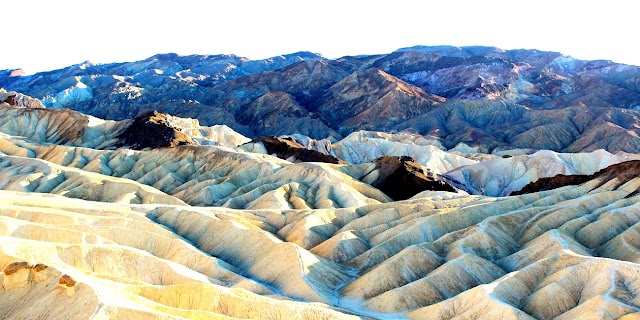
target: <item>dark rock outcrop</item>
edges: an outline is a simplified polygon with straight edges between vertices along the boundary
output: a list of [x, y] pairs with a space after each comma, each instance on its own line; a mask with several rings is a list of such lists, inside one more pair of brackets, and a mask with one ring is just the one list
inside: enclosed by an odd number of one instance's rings
[[156, 111], [152, 111], [141, 115], [134, 118], [131, 124], [122, 133], [117, 136], [118, 140], [115, 147], [127, 147], [133, 149], [172, 147], [183, 145], [192, 145], [196, 144], [189, 135], [181, 131], [181, 129], [171, 126], [168, 120], [168, 115], [160, 113]]
[[59, 280], [59, 285], [65, 286], [68, 287], [73, 287], [76, 285], [76, 281], [68, 275], [64, 274]]
[[7, 276], [8, 276], [17, 272], [22, 269], [26, 269], [29, 268], [29, 264], [26, 262], [14, 262], [5, 267], [3, 271], [3, 273]]
[[4, 102], [5, 102], [12, 106], [16, 106], [16, 96], [15, 94], [13, 95], [9, 95]]
[[43, 264], [36, 264], [35, 266], [31, 266], [28, 262], [22, 261], [18, 261], [20, 262], [14, 262], [6, 266], [4, 270], [3, 271], [4, 275], [7, 276], [11, 275], [23, 269], [32, 269], [35, 273], [40, 272], [48, 268], [48, 266]]
[[[510, 196], [519, 195], [555, 189], [566, 186], [573, 185], [579, 185], [595, 179], [599, 181], [598, 187], [616, 178], [617, 184], [616, 188], [624, 184], [632, 179], [640, 176], [640, 160], [634, 160], [611, 165], [591, 175], [557, 175], [553, 177], [542, 178], [528, 184], [523, 188], [510, 194]], [[632, 195], [639, 194], [640, 190], [636, 190]]]
[[592, 175], [566, 175], [560, 174], [555, 176], [542, 178], [528, 184], [520, 190], [512, 192], [510, 195], [511, 196], [526, 194], [555, 189], [566, 186], [571, 185], [578, 185], [587, 182], [595, 177]]
[[337, 164], [344, 162], [333, 156], [324, 154], [318, 151], [307, 149], [299, 143], [290, 138], [282, 138], [271, 136], [266, 136], [253, 139], [250, 143], [262, 143], [269, 154], [275, 155], [279, 158], [292, 161], [307, 162], [321, 162]]
[[421, 166], [415, 162], [413, 158], [405, 156], [396, 157], [394, 156], [385, 156], [376, 159], [372, 162], [376, 164], [374, 171], [377, 171], [378, 177], [371, 185], [379, 189], [394, 200], [406, 200], [419, 193], [427, 190], [456, 192], [456, 189], [446, 182], [438, 179], [430, 173], [425, 173]]
[[34, 271], [36, 272], [40, 272], [48, 268], [48, 266], [43, 264], [36, 264], [33, 268]]

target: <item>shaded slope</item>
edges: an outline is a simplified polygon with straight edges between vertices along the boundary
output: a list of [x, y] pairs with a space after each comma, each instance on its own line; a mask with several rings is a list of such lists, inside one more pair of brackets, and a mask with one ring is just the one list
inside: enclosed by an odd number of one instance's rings
[[308, 134], [317, 137], [337, 136], [337, 134], [321, 120], [319, 115], [310, 112], [300, 105], [291, 94], [278, 91], [269, 91], [242, 108], [237, 115], [237, 122], [250, 128], [256, 133], [262, 135], [280, 135], [289, 134], [294, 132]]
[[[335, 83], [348, 75], [345, 71], [324, 61], [303, 61], [276, 71], [258, 73], [226, 82], [213, 87], [204, 92], [201, 99], [203, 104], [194, 109], [175, 110], [176, 115], [205, 118], [206, 123], [213, 123], [214, 119], [206, 119], [209, 111], [204, 109], [210, 106], [222, 109], [234, 118], [239, 124], [245, 126], [243, 130], [252, 135], [268, 135], [288, 133], [299, 133], [316, 138], [322, 138], [333, 135], [338, 136], [317, 114], [310, 113], [306, 106], [308, 102]], [[282, 132], [283, 128], [291, 128], [289, 132]]]
[[383, 131], [394, 125], [414, 116], [425, 113], [431, 110], [435, 104], [442, 102], [443, 98], [430, 94], [388, 74], [376, 68], [371, 68], [353, 74], [330, 87], [326, 93], [313, 103], [317, 107], [313, 108], [323, 115], [333, 127], [345, 128], [349, 132], [356, 128], [371, 130], [377, 129]]

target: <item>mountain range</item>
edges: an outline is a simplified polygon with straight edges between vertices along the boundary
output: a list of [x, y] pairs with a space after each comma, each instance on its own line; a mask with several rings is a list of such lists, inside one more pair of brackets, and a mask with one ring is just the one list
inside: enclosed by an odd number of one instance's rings
[[0, 319], [365, 319], [511, 320], [640, 319], [640, 154], [637, 150], [638, 68], [606, 61], [580, 61], [557, 53], [480, 47], [412, 47], [389, 54], [331, 59], [306, 52], [254, 61], [230, 55], [200, 56], [158, 55], [142, 61], [113, 64], [83, 64], [31, 76], [12, 69], [0, 73], [0, 160]]
[[640, 152], [637, 123], [640, 112], [640, 68], [606, 61], [582, 61], [558, 53], [533, 50], [504, 50], [492, 47], [416, 47], [398, 49], [391, 54], [354, 56], [330, 59], [306, 51], [262, 60], [252, 60], [232, 55], [192, 55], [160, 54], [138, 62], [104, 64], [82, 63], [63, 69], [24, 76], [17, 70], [0, 71], [0, 87], [38, 98], [49, 108], [68, 108], [105, 119], [122, 120], [155, 110], [181, 117], [196, 118], [206, 126], [223, 124], [248, 137], [271, 135], [301, 134], [316, 139], [328, 138], [335, 142], [357, 130], [416, 133], [439, 141], [446, 149], [469, 146], [485, 153], [511, 149], [550, 150], [561, 152], [586, 152], [604, 149], [610, 152]]

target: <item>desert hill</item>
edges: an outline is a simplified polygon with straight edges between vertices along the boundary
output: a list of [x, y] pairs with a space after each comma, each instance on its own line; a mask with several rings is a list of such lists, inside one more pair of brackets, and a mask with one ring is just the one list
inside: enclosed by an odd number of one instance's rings
[[[357, 131], [337, 142], [300, 135], [250, 139], [226, 126], [208, 126], [195, 120], [154, 112], [123, 120], [105, 120], [71, 110], [41, 108], [36, 98], [7, 99], [0, 107], [0, 318], [79, 319], [580, 319], [636, 319], [640, 317], [640, 201], [640, 168], [635, 154], [611, 153], [604, 150], [576, 154], [541, 151], [531, 154], [515, 149], [509, 157], [483, 153], [469, 145], [448, 151], [435, 137], [416, 134]], [[408, 182], [428, 187], [398, 201], [394, 192], [409, 190]], [[555, 178], [540, 189], [525, 185]], [[568, 185], [557, 174], [577, 175]], [[506, 196], [525, 187], [525, 194]]]

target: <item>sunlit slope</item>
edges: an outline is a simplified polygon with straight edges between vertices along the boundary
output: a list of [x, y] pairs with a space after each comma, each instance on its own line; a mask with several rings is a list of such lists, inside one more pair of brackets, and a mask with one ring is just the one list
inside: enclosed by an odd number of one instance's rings
[[[2, 191], [0, 195], [0, 261], [2, 284], [2, 319], [29, 318], [56, 319], [64, 318], [83, 319], [123, 318], [150, 319], [224, 319], [223, 315], [236, 318], [267, 318], [285, 315], [303, 319], [351, 318], [324, 305], [291, 301], [288, 297], [321, 302], [331, 301], [331, 289], [347, 279], [342, 267], [284, 242], [254, 225], [267, 218], [256, 216], [245, 218], [245, 213], [221, 210], [191, 211], [185, 207], [125, 206], [82, 201], [32, 193], [27, 194]], [[230, 237], [243, 244], [229, 242]]]
[[[348, 207], [385, 202], [389, 199], [378, 190], [343, 173], [333, 165], [316, 163], [292, 163], [267, 155], [239, 152], [224, 147], [202, 146], [187, 146], [176, 148], [163, 148], [146, 151], [137, 151], [125, 149], [111, 150], [100, 150], [60, 145], [43, 145], [4, 135], [0, 140], [0, 151], [8, 156], [2, 156], [9, 167], [12, 162], [30, 162], [10, 157], [37, 158], [45, 161], [35, 161], [40, 165], [24, 169], [12, 169], [6, 174], [20, 173], [24, 175], [33, 174], [38, 176], [49, 175], [50, 170], [43, 167], [68, 167], [65, 172], [87, 172], [91, 177], [108, 176], [99, 179], [114, 180], [110, 177], [125, 179], [119, 181], [146, 185], [179, 199], [191, 205], [206, 206], [223, 206], [233, 208], [274, 208], [291, 209]], [[52, 188], [56, 188], [55, 181], [48, 180]], [[39, 191], [24, 188], [18, 191]], [[67, 175], [58, 179], [68, 179]]]
[[[25, 287], [48, 297], [50, 304], [68, 304], [87, 314], [114, 317], [124, 310], [137, 310], [143, 317], [164, 314], [186, 318], [209, 317], [220, 314], [249, 318], [267, 318], [273, 313], [300, 318], [346, 317], [342, 312], [385, 318], [458, 319], [571, 319], [579, 315], [590, 315], [594, 320], [636, 314], [640, 305], [638, 278], [640, 271], [640, 218], [636, 194], [640, 179], [631, 172], [620, 172], [619, 178], [599, 177], [582, 185], [508, 198], [465, 196], [442, 192], [425, 192], [410, 200], [388, 204], [375, 204], [339, 209], [293, 210], [241, 210], [179, 206], [114, 204], [81, 201], [42, 194], [1, 192], [2, 250], [3, 294], [15, 298], [19, 293], [32, 300], [39, 296], [26, 294]], [[73, 290], [57, 286], [64, 273], [76, 283]], [[273, 298], [278, 297], [294, 298], [297, 302]], [[86, 303], [74, 303], [76, 299], [86, 299]]]

